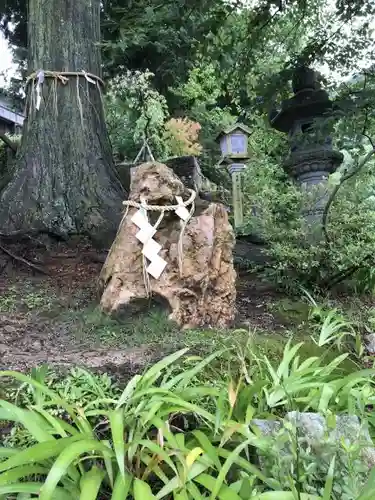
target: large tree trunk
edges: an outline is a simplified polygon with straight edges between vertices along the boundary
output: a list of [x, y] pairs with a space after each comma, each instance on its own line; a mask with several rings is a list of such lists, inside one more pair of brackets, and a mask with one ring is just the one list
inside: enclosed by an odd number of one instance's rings
[[[23, 138], [19, 150], [15, 177], [3, 192], [0, 202], [0, 230], [6, 233], [16, 231], [41, 230], [61, 235], [84, 234], [108, 241], [115, 233], [119, 220], [125, 195], [114, 168], [109, 139], [105, 123], [100, 86], [91, 83], [82, 76], [68, 76], [69, 80], [65, 85], [59, 79], [45, 78], [42, 88], [40, 110], [36, 109], [36, 84], [30, 82], [27, 88], [27, 118], [24, 125]], [[100, 76], [101, 69], [99, 41], [100, 37], [100, 0], [29, 0], [28, 38], [29, 42], [29, 74], [40, 70], [69, 72], [84, 71]]]

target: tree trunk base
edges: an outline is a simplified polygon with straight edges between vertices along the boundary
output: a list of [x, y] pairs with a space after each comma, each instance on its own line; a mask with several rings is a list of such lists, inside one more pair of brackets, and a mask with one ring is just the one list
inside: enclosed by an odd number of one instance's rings
[[[33, 76], [27, 83], [26, 118], [24, 122], [22, 140], [17, 152], [17, 161], [14, 176], [1, 193], [0, 204], [0, 232], [9, 235], [19, 232], [45, 232], [65, 238], [75, 234], [89, 236], [96, 244], [105, 247], [109, 246], [115, 236], [123, 209], [122, 202], [126, 196], [114, 167], [111, 148], [105, 122], [101, 90], [100, 31], [100, 1], [70, 0], [30, 0], [28, 24], [28, 70]], [[94, 78], [87, 78], [83, 70], [92, 74]]]

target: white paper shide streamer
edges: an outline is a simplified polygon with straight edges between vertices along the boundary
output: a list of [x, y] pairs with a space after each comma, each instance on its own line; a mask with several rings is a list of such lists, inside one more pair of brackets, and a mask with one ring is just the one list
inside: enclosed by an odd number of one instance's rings
[[35, 107], [37, 111], [38, 110], [40, 109], [41, 101], [41, 96], [42, 86], [44, 82], [45, 78], [44, 72], [43, 70], [39, 70], [37, 74], [36, 93], [36, 103]]
[[[161, 221], [164, 215], [163, 210], [158, 221], [154, 226], [149, 222], [147, 214], [147, 205], [143, 202], [141, 207], [132, 217], [131, 222], [137, 226], [139, 230], [136, 234], [136, 238], [143, 244], [142, 253], [145, 258], [150, 262], [145, 271], [155, 279], [159, 279], [167, 265], [167, 263], [159, 254], [163, 247], [153, 238], [157, 232], [157, 228]], [[192, 214], [189, 211], [184, 204], [182, 197], [176, 195], [177, 207], [174, 211], [181, 220], [182, 226], [185, 226], [188, 222]]]

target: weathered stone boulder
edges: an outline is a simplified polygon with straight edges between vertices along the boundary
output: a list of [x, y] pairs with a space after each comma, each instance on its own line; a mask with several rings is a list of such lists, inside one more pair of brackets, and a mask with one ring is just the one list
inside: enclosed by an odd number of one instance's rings
[[[157, 280], [144, 271], [149, 262], [145, 263], [142, 253], [143, 245], [136, 237], [139, 229], [131, 220], [138, 209], [131, 207], [120, 225], [117, 236], [110, 250], [100, 276], [100, 287], [102, 291], [101, 308], [106, 312], [111, 314], [133, 312], [134, 308], [143, 307], [150, 297], [162, 299], [162, 303], [167, 304], [170, 310], [170, 318], [184, 328], [209, 326], [226, 327], [233, 322], [235, 314], [235, 274], [232, 254], [235, 241], [234, 234], [224, 206], [197, 198], [195, 200], [194, 212], [182, 232], [183, 223], [174, 211], [166, 212], [153, 238], [162, 247], [158, 254], [168, 264]], [[185, 202], [192, 194], [171, 170], [163, 164], [151, 162], [138, 167], [133, 178], [129, 200], [140, 203], [141, 198], [146, 198], [148, 205], [168, 206], [177, 205], [176, 196], [180, 196]], [[160, 215], [160, 211], [147, 211], [149, 222], [154, 226]]]
[[[288, 432], [284, 425], [286, 422], [290, 423], [298, 436], [299, 445], [305, 444], [311, 448], [311, 453], [318, 455], [322, 453], [322, 449], [325, 447], [325, 453], [330, 448], [332, 456], [337, 452], [343, 452], [343, 443], [348, 446], [358, 446], [358, 452], [364, 464], [370, 469], [375, 466], [375, 448], [366, 425], [362, 424], [357, 416], [345, 415], [337, 415], [335, 425], [330, 429], [324, 416], [318, 413], [293, 411], [288, 413], [283, 420], [253, 420], [251, 424], [255, 425], [263, 436], [269, 436], [275, 439], [284, 429]], [[288, 442], [286, 442], [284, 448], [284, 452], [288, 454]]]

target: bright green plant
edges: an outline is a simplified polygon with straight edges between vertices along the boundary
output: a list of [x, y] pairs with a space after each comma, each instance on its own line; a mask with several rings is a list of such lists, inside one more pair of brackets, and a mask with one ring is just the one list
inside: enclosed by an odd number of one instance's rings
[[[2, 420], [10, 420], [22, 424], [38, 443], [20, 452], [2, 447], [1, 454], [4, 460], [0, 465], [0, 494], [39, 492], [40, 499], [63, 498], [97, 498], [99, 491], [110, 498], [171, 498], [185, 498], [189, 494], [195, 495], [202, 489], [211, 493], [213, 498], [227, 491], [235, 499], [244, 498], [238, 494], [254, 475], [271, 487], [278, 483], [268, 479], [254, 466], [242, 458], [241, 453], [251, 445], [266, 447], [264, 443], [245, 426], [241, 424], [231, 431], [231, 420], [225, 421], [191, 400], [216, 396], [218, 391], [208, 386], [191, 386], [191, 382], [201, 370], [218, 355], [213, 355], [178, 374], [172, 374], [171, 364], [186, 353], [185, 349], [152, 366], [143, 376], [137, 375], [128, 384], [119, 399], [110, 401], [113, 409], [107, 410], [102, 404], [97, 410], [89, 403], [83, 407], [70, 404], [56, 393], [36, 380], [17, 373], [3, 372], [2, 376], [13, 376], [19, 380], [30, 384], [44, 396], [27, 410], [5, 401], [0, 402]], [[218, 442], [215, 446], [199, 431], [179, 431], [178, 415], [185, 415], [188, 425], [199, 421], [204, 429], [216, 429]], [[242, 438], [233, 449], [227, 449], [225, 445], [234, 433]], [[61, 407], [68, 418], [57, 417], [48, 410], [52, 407]], [[89, 421], [94, 417], [102, 417], [102, 425], [93, 427]], [[227, 475], [236, 465], [243, 473], [237, 473], [230, 479]], [[46, 479], [18, 482], [35, 475]]]
[[258, 466], [253, 459], [254, 451], [274, 464], [280, 451], [275, 442], [252, 431], [249, 425], [253, 418], [276, 411], [280, 416], [287, 407], [295, 405], [324, 411], [335, 401], [333, 408], [338, 409], [356, 395], [366, 404], [373, 399], [373, 389], [368, 379], [371, 369], [341, 378], [336, 370], [344, 356], [325, 366], [314, 358], [300, 362], [298, 355], [299, 347], [288, 343], [279, 366], [274, 366], [266, 359], [254, 359], [251, 350], [241, 359], [242, 375], [237, 383], [218, 378], [214, 383], [203, 379], [207, 368], [224, 353], [215, 353], [202, 360], [195, 357], [185, 360], [183, 370], [177, 365], [187, 353], [186, 349], [171, 355], [152, 366], [142, 375], [136, 375], [128, 383], [122, 393], [103, 398], [103, 393], [111, 389], [107, 379], [102, 379], [105, 387], [101, 387], [100, 378], [92, 378], [85, 372], [74, 372], [75, 380], [92, 392], [91, 400], [86, 396], [81, 402], [75, 397], [71, 400], [48, 386], [46, 368], [35, 371], [32, 377], [12, 372], [1, 372], [0, 376], [11, 377], [32, 388], [32, 397], [28, 396], [21, 406], [8, 401], [0, 401], [0, 419], [22, 425], [35, 442], [22, 449], [7, 447], [0, 448], [0, 493], [5, 499], [23, 493], [27, 499], [37, 494], [40, 499], [142, 499], [192, 500], [204, 498], [239, 500], [277, 498], [305, 498], [328, 499], [335, 485], [332, 460], [326, 469], [316, 470], [316, 463], [311, 457], [303, 462], [307, 473], [315, 467], [314, 477], [319, 484], [312, 490], [313, 483], [299, 481], [295, 468], [300, 462], [295, 451], [288, 463], [288, 483], [279, 480], [279, 476]]
[[270, 414], [278, 415], [287, 409], [292, 410], [326, 412], [328, 409], [335, 412], [346, 411], [356, 415], [365, 413], [365, 408], [373, 403], [375, 396], [375, 385], [372, 377], [375, 373], [372, 369], [360, 370], [344, 375], [345, 371], [343, 365], [349, 356], [348, 351], [328, 361], [330, 350], [326, 349], [322, 355], [304, 358], [299, 354], [304, 343], [292, 344], [292, 338], [286, 343], [282, 358], [277, 365], [265, 355], [257, 356], [257, 350], [250, 339], [248, 344], [240, 356], [243, 377], [236, 390], [237, 400], [235, 414], [236, 420], [248, 422], [255, 416], [266, 416]]
[[[31, 371], [30, 378], [36, 382], [54, 391], [56, 395], [70, 405], [74, 405], [78, 408], [84, 408], [87, 404], [94, 408], [99, 407], [104, 408], [112, 402], [114, 398], [119, 397], [120, 391], [118, 387], [107, 374], [95, 374], [81, 368], [73, 368], [65, 375], [57, 373], [49, 369], [48, 365], [44, 365]], [[4, 398], [22, 407], [44, 406], [46, 399], [46, 394], [32, 384], [27, 381], [22, 383], [17, 387], [13, 386], [5, 387], [4, 392]], [[14, 447], [23, 447], [35, 443], [33, 436], [31, 436], [27, 429], [19, 423], [15, 423], [11, 430], [10, 434], [4, 438], [4, 445]], [[65, 409], [60, 407], [54, 407], [47, 410], [53, 415], [64, 417], [66, 414]], [[95, 426], [96, 420], [92, 418], [91, 423]]]
[[153, 74], [151, 72], [129, 71], [122, 76], [115, 77], [111, 82], [107, 93], [105, 97], [106, 119], [115, 157], [133, 161], [140, 149], [146, 136], [155, 158], [159, 159], [167, 156], [167, 148], [163, 137], [164, 131], [164, 124], [168, 117], [168, 109], [166, 100], [152, 85]]
[[354, 350], [359, 359], [363, 357], [364, 349], [361, 333], [359, 329], [355, 328], [355, 324], [336, 308], [332, 308], [319, 305], [308, 291], [302, 287], [302, 291], [307, 298], [311, 306], [309, 313], [309, 317], [310, 323], [316, 323], [315, 327], [317, 331], [312, 337], [313, 341], [320, 347], [325, 346], [329, 348], [335, 347], [342, 351], [345, 347], [349, 351], [354, 341]]
[[[374, 264], [372, 249], [375, 243], [375, 214], [372, 197], [373, 169], [370, 163], [356, 176], [344, 182], [330, 206], [329, 213], [324, 231], [313, 235], [302, 214], [304, 210], [313, 208], [316, 198], [319, 194], [318, 190], [314, 190], [308, 195], [289, 179], [280, 166], [279, 161], [271, 158], [261, 150], [252, 160], [245, 172], [244, 183], [246, 221], [244, 233], [256, 233], [268, 243], [267, 252], [271, 258], [266, 268], [266, 275], [278, 284], [296, 291], [299, 285], [326, 288], [351, 278], [360, 269], [365, 270], [367, 277]], [[336, 182], [342, 183], [334, 174], [328, 187], [329, 192], [333, 192]], [[256, 216], [252, 213], [255, 206]], [[263, 142], [260, 136], [259, 143]]]

